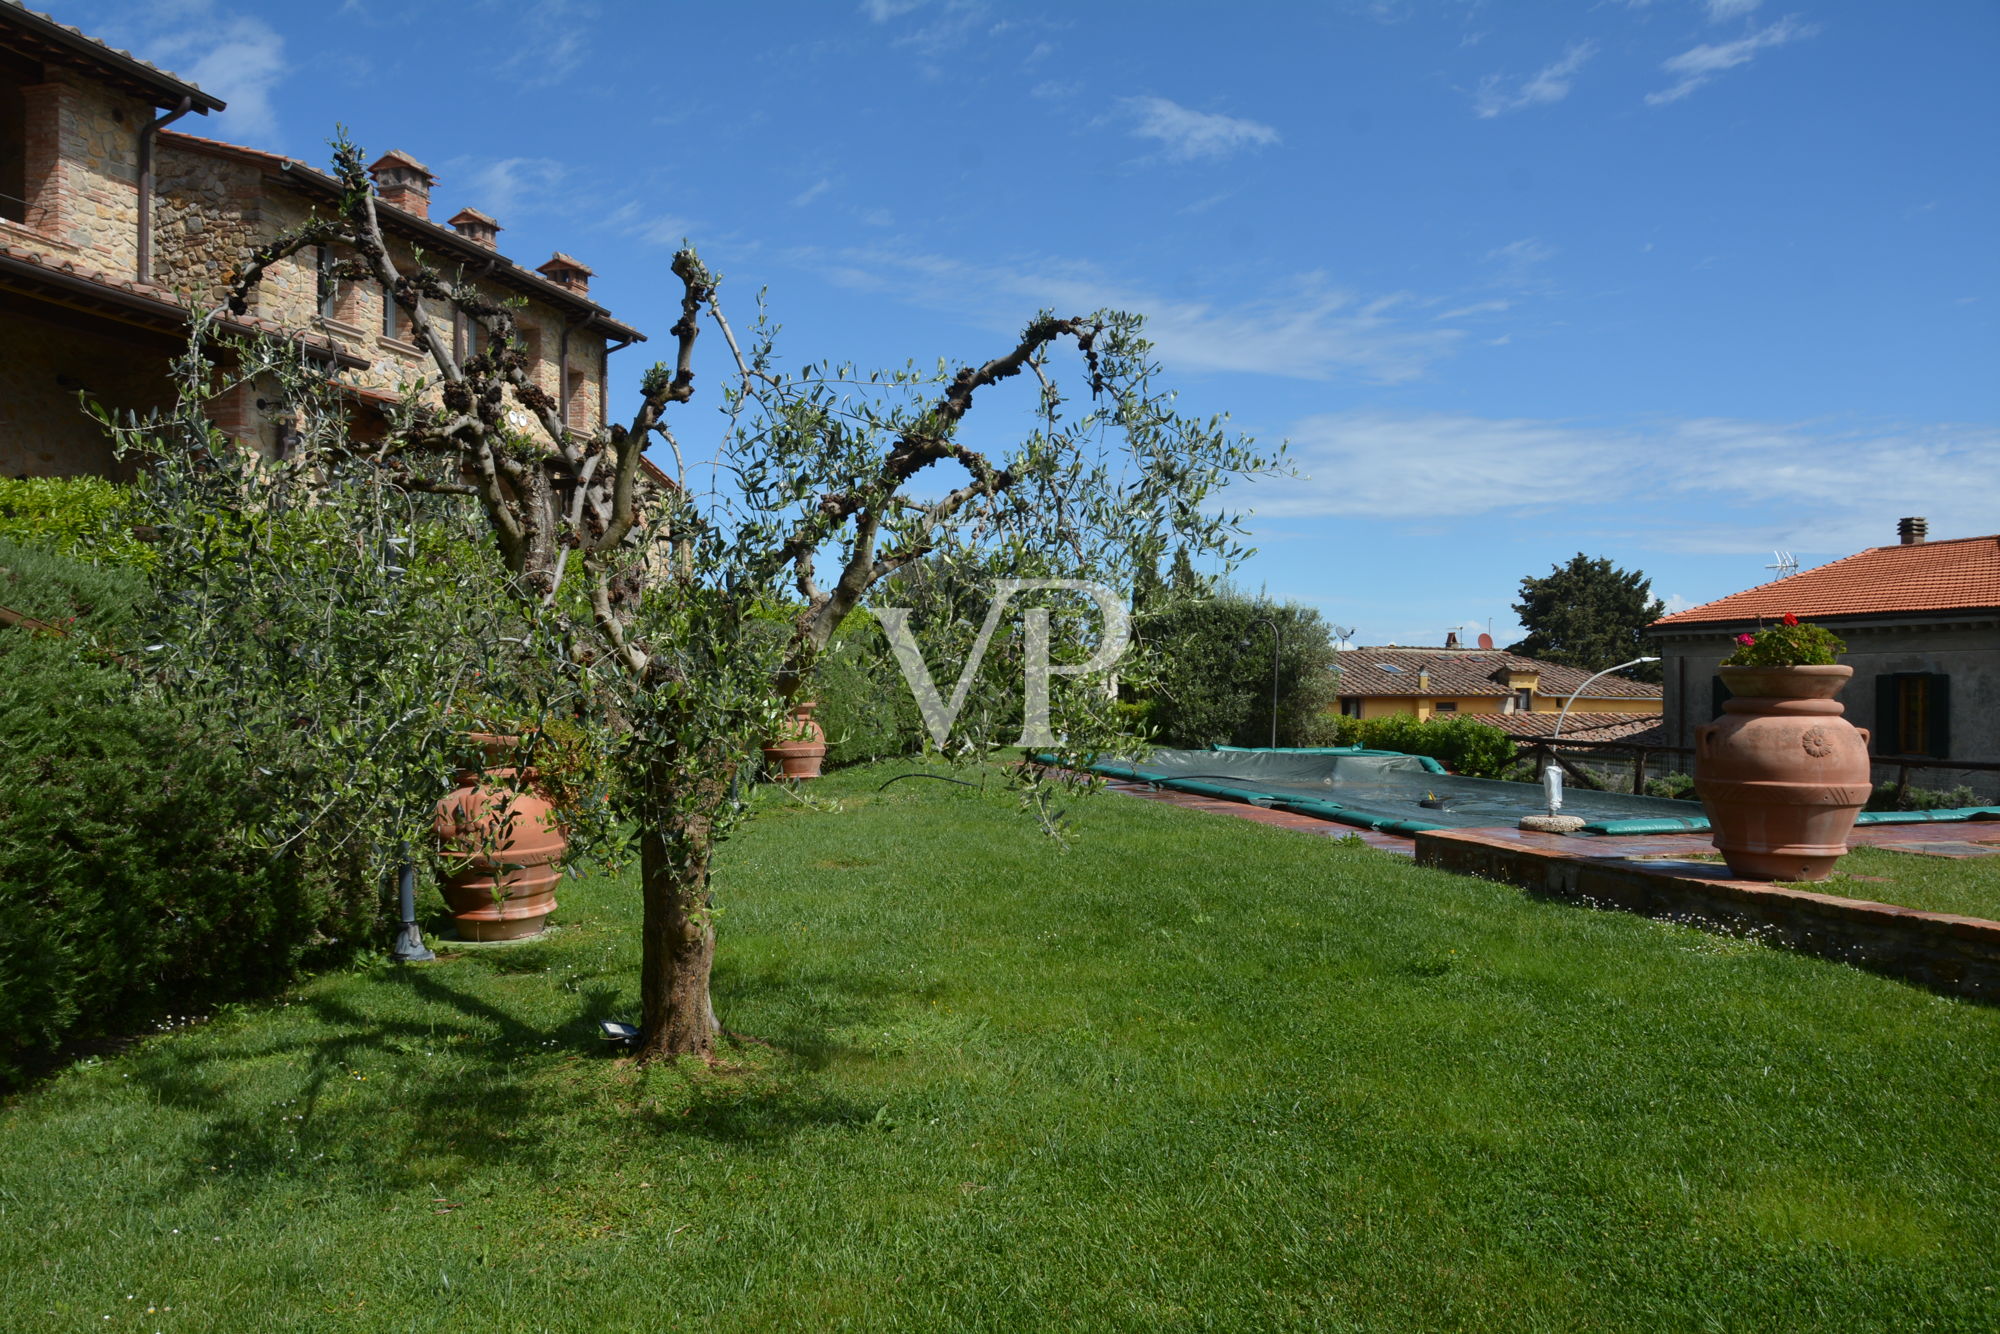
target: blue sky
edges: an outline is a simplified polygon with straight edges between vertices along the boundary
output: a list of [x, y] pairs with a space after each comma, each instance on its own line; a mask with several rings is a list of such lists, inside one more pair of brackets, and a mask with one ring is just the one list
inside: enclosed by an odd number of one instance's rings
[[[739, 324], [765, 286], [793, 358], [885, 365], [988, 356], [1040, 306], [1142, 310], [1184, 407], [1291, 445], [1302, 478], [1245, 488], [1259, 549], [1239, 581], [1315, 605], [1366, 643], [1435, 643], [1458, 624], [1511, 637], [1518, 580], [1582, 551], [1645, 570], [1677, 606], [1762, 583], [1776, 547], [1808, 565], [1892, 540], [1899, 515], [1928, 515], [1934, 538], [2000, 532], [2000, 348], [1995, 332], [2000, 8], [1985, 0], [1900, 5], [1742, 0], [1068, 5], [922, 0], [772, 4], [359, 0], [312, 6], [228, 0], [78, 0], [55, 15], [204, 84], [232, 108], [188, 129], [318, 160], [336, 120], [372, 151], [406, 148], [437, 171], [436, 217], [470, 203], [501, 219], [504, 249], [533, 265], [560, 247], [598, 270], [592, 293], [663, 345], [674, 287], [665, 265], [684, 234], [723, 272]], [[638, 347], [613, 360], [629, 387], [648, 355]]]

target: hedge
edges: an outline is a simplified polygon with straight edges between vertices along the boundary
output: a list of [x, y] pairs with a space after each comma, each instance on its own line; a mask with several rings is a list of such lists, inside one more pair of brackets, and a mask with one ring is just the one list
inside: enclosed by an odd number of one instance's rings
[[145, 593], [133, 574], [90, 568], [0, 541], [1, 601], [40, 619], [70, 627], [69, 635], [0, 627], [0, 1087], [29, 1076], [74, 1040], [138, 1032], [166, 1013], [183, 1013], [279, 987], [314, 950], [364, 938], [379, 925], [381, 890], [356, 874], [359, 857], [270, 855], [243, 838], [273, 796], [254, 782], [257, 763], [234, 747], [224, 721], [190, 719], [139, 691], [120, 656], [144, 650], [119, 638]]

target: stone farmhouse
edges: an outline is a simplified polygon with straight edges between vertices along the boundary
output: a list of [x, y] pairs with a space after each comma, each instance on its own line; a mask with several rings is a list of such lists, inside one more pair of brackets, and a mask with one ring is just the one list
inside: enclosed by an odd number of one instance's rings
[[1950, 761], [1990, 764], [2000, 760], [2000, 534], [1929, 542], [1925, 518], [1901, 519], [1896, 545], [1881, 546], [1660, 619], [1647, 629], [1666, 670], [1666, 727], [1670, 744], [1691, 745], [1693, 728], [1719, 715], [1728, 694], [1715, 668], [1733, 649], [1733, 640], [1789, 613], [1825, 625], [1848, 644], [1842, 661], [1856, 670], [1842, 697], [1849, 719], [1870, 731], [1877, 779], [1896, 778], [1907, 762], [1911, 784], [1928, 787], [1970, 786], [1984, 797], [2000, 794], [2000, 773], [1951, 769]]
[[[338, 201], [338, 183], [304, 162], [183, 132], [186, 117], [221, 110], [224, 104], [199, 88], [10, 0], [0, 0], [0, 476], [117, 475], [108, 441], [79, 405], [83, 395], [111, 409], [144, 412], [171, 402], [168, 365], [186, 343], [190, 309], [212, 309], [247, 249]], [[474, 281], [489, 297], [525, 300], [517, 313], [536, 383], [557, 399], [567, 428], [588, 433], [602, 424], [610, 354], [645, 337], [589, 298], [591, 268], [561, 252], [531, 270], [500, 252], [497, 221], [469, 207], [438, 223], [430, 214], [435, 177], [409, 153], [389, 152], [370, 167], [395, 260], [407, 265], [415, 248], [448, 276]], [[266, 276], [250, 315], [226, 322], [232, 333], [296, 340], [351, 387], [357, 433], [367, 436], [400, 387], [430, 368], [378, 284], [331, 281], [324, 270], [341, 256], [320, 252], [281, 262]], [[287, 449], [287, 424], [264, 411], [258, 385], [241, 383], [212, 405], [218, 427], [276, 457]], [[474, 330], [456, 326], [462, 352]], [[522, 429], [541, 429], [523, 412]]]

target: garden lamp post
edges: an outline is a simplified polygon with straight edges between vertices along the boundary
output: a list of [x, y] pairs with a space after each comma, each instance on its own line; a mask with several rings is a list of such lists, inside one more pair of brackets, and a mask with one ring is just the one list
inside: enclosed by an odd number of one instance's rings
[[1250, 622], [1251, 626], [1265, 625], [1270, 628], [1273, 641], [1272, 672], [1270, 706], [1270, 748], [1277, 749], [1278, 729], [1279, 674], [1282, 640], [1281, 626], [1273, 616], [1257, 616]]
[[[408, 843], [403, 841], [398, 848], [398, 888], [399, 924], [391, 952], [392, 961], [403, 963], [434, 961], [436, 956], [425, 944], [416, 917], [414, 888], [415, 870]], [[390, 536], [384, 562], [392, 581], [400, 585], [404, 573], [402, 549], [409, 539]]]
[[414, 868], [407, 843], [399, 847], [400, 865], [398, 871], [398, 883], [400, 926], [392, 948], [392, 960], [403, 963], [433, 961], [436, 956], [425, 944], [415, 915], [414, 892]]

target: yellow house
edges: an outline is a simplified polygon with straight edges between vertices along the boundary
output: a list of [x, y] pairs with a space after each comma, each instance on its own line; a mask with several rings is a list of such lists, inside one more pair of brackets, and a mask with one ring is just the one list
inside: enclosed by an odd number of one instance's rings
[[[1472, 716], [1522, 735], [1541, 734], [1592, 673], [1515, 654], [1503, 650], [1388, 646], [1352, 648], [1339, 654], [1339, 711], [1363, 719], [1403, 715], [1425, 720], [1435, 717]], [[1578, 715], [1586, 715], [1593, 731], [1610, 724], [1609, 714], [1642, 727], [1662, 713], [1663, 687], [1614, 674], [1599, 677], [1573, 702], [1565, 735], [1585, 727]]]

